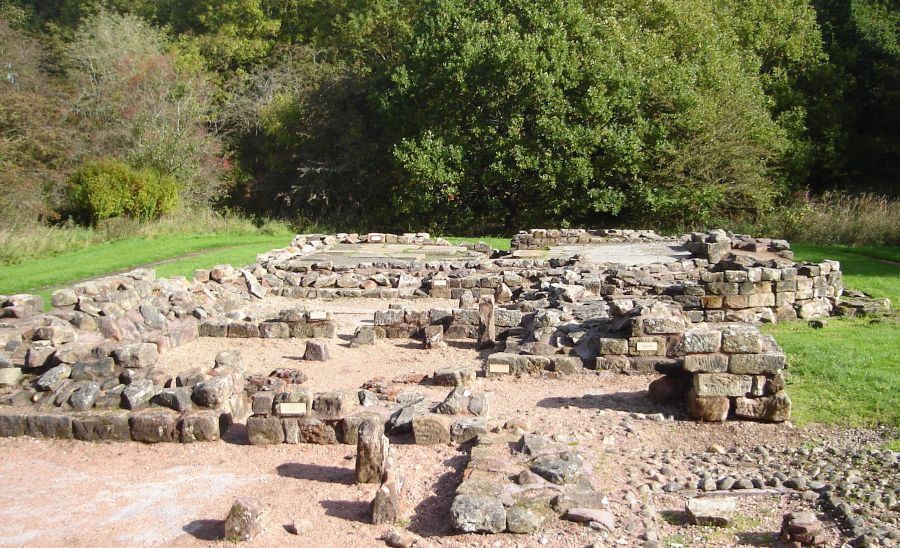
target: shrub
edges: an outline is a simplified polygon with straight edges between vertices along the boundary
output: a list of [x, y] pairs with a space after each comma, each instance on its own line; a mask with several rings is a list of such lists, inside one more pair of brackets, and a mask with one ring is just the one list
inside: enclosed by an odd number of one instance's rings
[[740, 231], [785, 238], [793, 242], [823, 245], [900, 245], [900, 200], [871, 194], [852, 195], [836, 192], [828, 192], [817, 198], [806, 198], [798, 203], [779, 208], [764, 216], [754, 225], [735, 227]]
[[174, 178], [147, 169], [137, 170], [117, 160], [95, 160], [86, 162], [70, 177], [68, 188], [69, 207], [73, 216], [80, 221], [94, 225], [99, 221], [106, 219], [125, 216], [143, 221], [154, 219], [174, 209], [178, 203], [179, 187]]

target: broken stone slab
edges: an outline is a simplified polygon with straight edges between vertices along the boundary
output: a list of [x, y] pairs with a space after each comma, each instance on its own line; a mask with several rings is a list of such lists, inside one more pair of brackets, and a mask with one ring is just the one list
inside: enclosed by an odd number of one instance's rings
[[545, 519], [543, 515], [531, 508], [523, 506], [512, 506], [507, 509], [507, 529], [510, 533], [523, 534], [528, 534], [536, 532], [540, 529]]
[[484, 435], [488, 433], [488, 428], [486, 423], [482, 417], [475, 418], [462, 418], [453, 423], [451, 427], [451, 441], [454, 443], [464, 443]]
[[241, 371], [245, 370], [244, 369], [241, 352], [238, 350], [227, 350], [218, 353], [214, 359], [214, 368], [220, 368], [229, 367]]
[[433, 379], [434, 383], [440, 386], [471, 386], [476, 381], [476, 371], [474, 366], [465, 366], [463, 367], [448, 367], [436, 369], [433, 375]]
[[591, 490], [585, 491], [572, 491], [560, 494], [555, 497], [551, 500], [551, 508], [559, 514], [564, 514], [573, 508], [588, 509], [596, 509], [600, 510], [608, 508], [609, 502], [605, 494], [599, 491]]
[[100, 394], [100, 385], [96, 382], [88, 382], [75, 390], [69, 398], [69, 404], [77, 411], [85, 411], [92, 408]]
[[116, 374], [115, 360], [109, 356], [101, 359], [79, 361], [72, 365], [71, 372], [71, 378], [78, 381], [87, 380], [96, 380], [101, 381]]
[[148, 379], [140, 379], [135, 381], [123, 389], [122, 396], [122, 404], [126, 409], [135, 410], [147, 405], [155, 393], [153, 381]]
[[401, 511], [400, 494], [401, 485], [399, 481], [396, 477], [389, 477], [386, 481], [382, 483], [377, 491], [370, 508], [371, 514], [371, 519], [373, 524], [389, 524], [397, 522], [400, 516]]
[[7, 367], [3, 368], [0, 368], [0, 386], [15, 386], [19, 384], [23, 377], [22, 370], [16, 367]]
[[232, 542], [250, 541], [263, 532], [269, 524], [269, 508], [260, 500], [248, 497], [239, 497], [234, 502], [225, 520], [225, 539]]
[[391, 414], [388, 424], [391, 433], [403, 433], [411, 430], [414, 417], [429, 412], [429, 403], [423, 399], [417, 399], [407, 404], [403, 404]]
[[285, 434], [285, 442], [291, 444], [302, 443], [320, 445], [332, 445], [338, 443], [337, 434], [334, 427], [330, 423], [313, 418], [306, 417], [292, 418], [281, 418]]
[[138, 343], [136, 344], [126, 345], [116, 348], [113, 352], [113, 357], [117, 365], [128, 368], [144, 368], [153, 365], [158, 361], [159, 355], [158, 349], [156, 345], [151, 343]]
[[734, 497], [694, 497], [686, 500], [686, 510], [691, 523], [698, 525], [725, 527], [731, 524], [735, 512], [737, 499]]
[[783, 390], [773, 395], [755, 398], [743, 397], [739, 397], [735, 399], [735, 415], [744, 418], [774, 422], [783, 422], [789, 420], [791, 415], [792, 403], [789, 397]]
[[501, 502], [495, 497], [462, 494], [455, 497], [451, 506], [451, 518], [453, 526], [458, 530], [469, 533], [479, 532], [484, 533], [501, 533], [507, 528], [507, 511]]
[[583, 457], [572, 451], [565, 451], [558, 454], [545, 455], [540, 456], [533, 460], [529, 467], [531, 471], [554, 484], [561, 485], [576, 483], [582, 476], [582, 471]]
[[173, 388], [168, 388], [160, 390], [150, 401], [157, 405], [171, 409], [178, 412], [184, 412], [188, 411], [192, 408], [191, 389], [184, 387], [177, 387]]
[[219, 407], [227, 403], [229, 399], [235, 391], [234, 381], [231, 375], [223, 375], [198, 382], [193, 388], [192, 393], [192, 399], [198, 406], [213, 408]]
[[40, 376], [35, 382], [35, 387], [41, 391], [51, 391], [56, 389], [64, 381], [70, 377], [73, 368], [66, 364], [61, 364], [50, 369]]
[[599, 523], [602, 527], [608, 531], [614, 530], [616, 522], [616, 518], [610, 511], [601, 509], [589, 508], [569, 508], [563, 516], [566, 520], [582, 523]]

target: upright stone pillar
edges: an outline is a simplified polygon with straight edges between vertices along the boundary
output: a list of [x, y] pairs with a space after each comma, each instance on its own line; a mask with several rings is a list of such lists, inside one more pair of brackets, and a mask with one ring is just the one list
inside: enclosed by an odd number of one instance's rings
[[479, 330], [478, 347], [483, 349], [488, 348], [493, 348], [496, 342], [495, 302], [493, 296], [489, 295], [484, 295], [480, 297], [479, 306]]

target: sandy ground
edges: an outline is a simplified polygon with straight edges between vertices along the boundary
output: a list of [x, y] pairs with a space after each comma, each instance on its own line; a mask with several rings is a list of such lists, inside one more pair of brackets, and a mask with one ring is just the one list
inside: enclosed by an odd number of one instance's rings
[[[253, 546], [384, 546], [378, 539], [391, 527], [369, 525], [367, 513], [376, 485], [353, 485], [354, 446], [285, 445], [260, 447], [246, 445], [239, 425], [223, 441], [190, 445], [101, 444], [24, 438], [0, 439], [0, 545], [33, 546], [84, 546], [145, 545], [200, 546], [221, 543], [222, 522], [235, 496], [254, 496], [272, 505], [272, 524]], [[595, 483], [616, 502], [638, 485], [642, 452], [674, 448], [701, 452], [713, 442], [728, 448], [759, 445], [795, 446], [823, 435], [821, 431], [752, 423], [700, 424], [685, 420], [680, 407], [658, 407], [648, 402], [645, 390], [650, 378], [588, 373], [564, 378], [478, 379], [474, 389], [491, 393], [492, 424], [501, 425], [512, 416], [527, 420], [532, 430], [552, 435], [574, 434], [579, 446], [597, 456]], [[314, 390], [353, 388], [378, 375], [389, 378], [410, 371], [431, 372], [439, 366], [482, 363], [478, 353], [468, 343], [425, 352], [416, 341], [388, 340], [369, 347], [349, 348], [347, 338], [359, 322], [371, 319], [373, 310], [388, 307], [384, 301], [362, 299], [308, 304], [333, 311], [339, 322], [339, 338], [330, 340], [331, 362], [303, 363], [303, 341], [291, 340], [203, 339], [165, 354], [158, 366], [171, 373], [190, 367], [211, 365], [217, 351], [240, 348], [247, 370], [266, 373], [278, 367], [299, 367], [309, 375], [308, 385]], [[468, 457], [459, 447], [416, 447], [408, 437], [393, 440], [401, 472], [406, 481], [402, 494], [405, 516], [400, 525], [423, 538], [422, 546], [582, 546], [597, 542], [610, 546], [615, 540], [582, 525], [552, 519], [538, 535], [455, 535], [449, 525], [449, 507]], [[770, 501], [742, 501], [742, 511], [752, 515], [760, 535], [776, 530], [783, 511], [801, 509], [800, 503], [778, 498]], [[683, 509], [683, 497], [659, 494], [655, 503], [659, 511]], [[727, 536], [704, 545], [756, 544], [759, 538]], [[623, 525], [637, 518], [635, 511], [617, 502], [612, 507]], [[402, 302], [417, 309], [453, 305], [450, 301], [418, 300]], [[631, 413], [662, 413], [675, 419], [662, 421], [627, 419]], [[449, 388], [410, 386], [438, 401]], [[267, 299], [263, 305], [274, 310], [297, 302]], [[283, 525], [296, 523], [301, 535], [289, 535]], [[671, 526], [660, 520], [663, 533]]]

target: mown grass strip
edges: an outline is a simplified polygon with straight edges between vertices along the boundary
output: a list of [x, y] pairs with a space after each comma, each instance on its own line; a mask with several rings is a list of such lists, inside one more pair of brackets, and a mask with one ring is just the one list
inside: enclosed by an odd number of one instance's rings
[[0, 292], [7, 294], [38, 291], [47, 288], [129, 269], [179, 256], [216, 249], [254, 245], [258, 252], [288, 245], [291, 235], [286, 233], [277, 235], [239, 234], [223, 234], [196, 236], [191, 235], [164, 237], [152, 239], [130, 239], [101, 244], [69, 253], [0, 268]]

